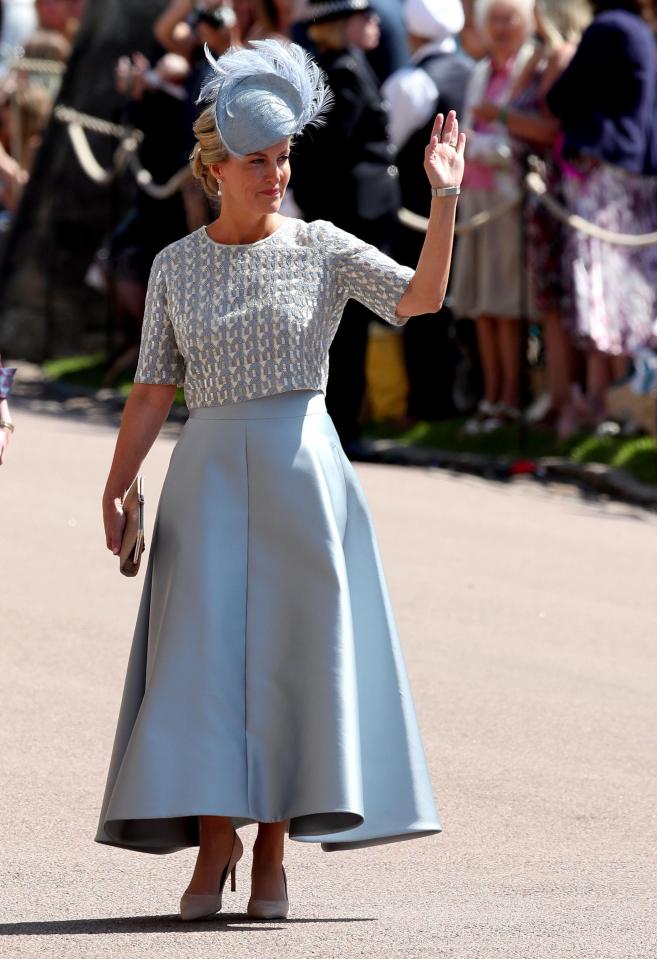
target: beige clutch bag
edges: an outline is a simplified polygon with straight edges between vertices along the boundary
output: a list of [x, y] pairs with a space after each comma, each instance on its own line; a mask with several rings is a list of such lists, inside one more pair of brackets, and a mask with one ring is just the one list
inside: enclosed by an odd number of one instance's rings
[[135, 576], [139, 569], [142, 554], [145, 548], [144, 531], [144, 509], [143, 476], [139, 474], [125, 495], [123, 501], [123, 510], [127, 517], [119, 556], [120, 562], [120, 572], [126, 576]]

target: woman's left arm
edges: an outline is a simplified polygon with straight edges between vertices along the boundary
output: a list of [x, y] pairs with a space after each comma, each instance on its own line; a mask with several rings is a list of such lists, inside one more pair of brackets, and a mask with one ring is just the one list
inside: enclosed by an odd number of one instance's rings
[[[442, 307], [447, 287], [452, 253], [456, 212], [457, 196], [432, 197], [428, 228], [415, 273], [398, 303], [396, 312], [400, 318], [436, 312]], [[464, 169], [465, 133], [459, 133], [457, 116], [453, 110], [445, 118], [441, 113], [436, 116], [429, 143], [425, 151], [424, 168], [431, 187], [440, 188], [460, 187]]]

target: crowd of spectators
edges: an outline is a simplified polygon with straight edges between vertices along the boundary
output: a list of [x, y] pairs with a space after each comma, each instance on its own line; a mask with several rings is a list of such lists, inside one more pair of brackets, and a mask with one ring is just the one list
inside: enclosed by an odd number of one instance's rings
[[[0, 253], [4, 245], [11, 220], [17, 209], [32, 170], [44, 129], [52, 111], [65, 65], [71, 53], [72, 45], [84, 11], [85, 0], [35, 0], [33, 8], [24, 4], [19, 7], [5, 2], [0, 8], [0, 223]], [[0, 356], [0, 466], [4, 461], [14, 427], [9, 409], [9, 397], [15, 370], [4, 366]]]
[[32, 19], [14, 22], [10, 16], [11, 6], [3, 6], [2, 54], [0, 58], [0, 230], [4, 234], [18, 205], [31, 172], [45, 126], [50, 116], [62, 76], [84, 9], [84, 0], [35, 0]]
[[[475, 12], [488, 55], [478, 64], [469, 89], [464, 123], [471, 129], [463, 211], [473, 215], [516, 189], [530, 156], [540, 164], [550, 192], [573, 214], [619, 234], [651, 233], [657, 225], [657, 103], [657, 55], [654, 37], [641, 4], [632, 0], [594, 0], [592, 9], [578, 0], [542, 0], [535, 6], [526, 0], [480, 0]], [[605, 391], [628, 375], [633, 356], [646, 347], [654, 347], [657, 328], [657, 246], [627, 247], [610, 243], [561, 223], [534, 203], [498, 218], [496, 225], [463, 238], [456, 256], [453, 305], [459, 316], [475, 316], [485, 390], [477, 415], [467, 425], [471, 432], [488, 431], [521, 415], [521, 326], [512, 319], [531, 318], [541, 321], [546, 357], [548, 402], [541, 413], [542, 422], [556, 424], [562, 436], [597, 425], [605, 416]], [[529, 297], [522, 297], [526, 266]]]
[[[464, 427], [468, 433], [490, 432], [524, 417], [568, 435], [602, 422], [609, 385], [628, 376], [634, 359], [657, 344], [657, 246], [616, 245], [564, 224], [522, 188], [528, 168], [539, 171], [550, 195], [569, 212], [622, 235], [657, 231], [657, 44], [650, 0], [386, 0], [171, 0], [154, 23], [157, 56], [131, 55], [116, 64], [116, 84], [129, 103], [131, 121], [145, 132], [142, 161], [160, 182], [185, 165], [191, 149], [197, 94], [206, 76], [205, 43], [217, 57], [231, 45], [268, 37], [286, 38], [304, 44], [327, 73], [336, 102], [325, 126], [294, 143], [292, 188], [284, 213], [330, 220], [414, 266], [423, 234], [398, 217], [400, 207], [420, 217], [428, 216], [429, 199], [422, 175], [423, 154], [434, 113], [456, 109], [468, 136], [466, 177], [459, 207], [460, 222], [485, 221], [459, 236], [447, 305], [439, 316], [413, 317], [400, 332], [408, 385], [407, 420], [434, 419], [474, 410]], [[124, 360], [135, 361], [150, 263], [160, 247], [218, 215], [191, 180], [177, 195], [158, 201], [136, 190], [134, 207], [112, 237], [110, 262], [115, 274], [115, 311], [124, 333]], [[365, 354], [373, 317], [360, 305], [350, 303], [332, 348], [327, 402], [346, 446], [357, 443], [365, 388]], [[48, 105], [21, 86], [14, 71], [14, 88], [4, 93], [0, 139], [0, 200], [8, 211], [18, 202]], [[72, 0], [41, 1], [39, 43], [68, 42], [81, 4]], [[528, 325], [545, 368], [544, 395], [535, 403], [527, 387]]]

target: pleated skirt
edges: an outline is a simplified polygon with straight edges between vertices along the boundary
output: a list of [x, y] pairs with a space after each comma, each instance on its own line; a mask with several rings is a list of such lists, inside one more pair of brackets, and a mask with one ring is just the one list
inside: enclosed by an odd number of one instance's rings
[[97, 833], [97, 842], [149, 853], [168, 853], [199, 844], [199, 815], [227, 815], [237, 828], [255, 822], [287, 821], [291, 839], [321, 843], [324, 851], [349, 849], [431, 835], [441, 831], [412, 698], [372, 523], [362, 488], [341, 446], [321, 392], [295, 391], [231, 405], [193, 409], [173, 450], [157, 510]]

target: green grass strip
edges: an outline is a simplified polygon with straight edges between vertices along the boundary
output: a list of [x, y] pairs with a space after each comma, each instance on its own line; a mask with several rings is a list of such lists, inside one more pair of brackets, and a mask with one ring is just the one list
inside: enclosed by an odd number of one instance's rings
[[[386, 424], [371, 424], [365, 431], [368, 437], [392, 439], [403, 445], [429, 447], [451, 452], [468, 452], [508, 459], [538, 459], [542, 457], [561, 457], [580, 463], [602, 463], [625, 470], [643, 482], [657, 486], [657, 444], [653, 437], [601, 437], [584, 435], [561, 441], [552, 430], [524, 430], [514, 426], [505, 426], [491, 433], [472, 436], [463, 434], [464, 417], [435, 422], [419, 422], [407, 429], [397, 430]], [[44, 362], [42, 369], [48, 379], [74, 384], [94, 389], [101, 389], [105, 372], [106, 354], [101, 352], [95, 354], [64, 357]], [[133, 381], [134, 368], [123, 372], [111, 386], [122, 395], [128, 395]], [[175, 404], [184, 405], [183, 389], [177, 389]]]

